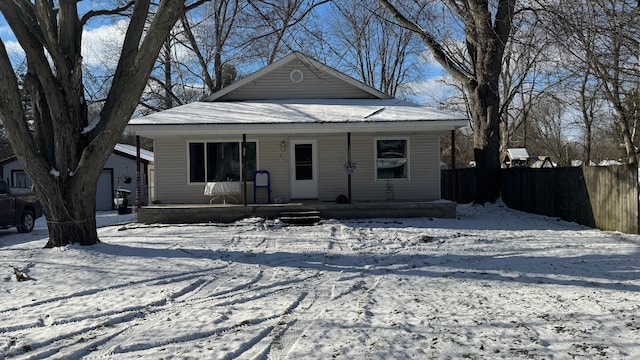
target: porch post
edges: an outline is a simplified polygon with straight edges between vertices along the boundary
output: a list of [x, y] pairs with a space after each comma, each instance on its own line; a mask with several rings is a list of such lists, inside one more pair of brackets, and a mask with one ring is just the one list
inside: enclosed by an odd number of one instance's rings
[[[350, 204], [352, 201], [352, 171], [347, 171], [348, 177], [348, 203]], [[348, 163], [348, 167], [352, 167], [351, 158], [351, 134], [349, 131], [347, 134], [347, 143]]]
[[243, 206], [247, 207], [247, 180], [246, 171], [247, 167], [246, 148], [246, 134], [243, 134], [242, 145], [242, 153], [241, 151], [242, 157], [242, 172], [241, 177], [243, 180]]
[[457, 198], [456, 194], [457, 188], [456, 184], [457, 180], [456, 175], [456, 164], [455, 133], [455, 129], [451, 131], [451, 182], [450, 187], [451, 195], [451, 199], [453, 202], [457, 202]]
[[141, 158], [140, 153], [140, 136], [136, 135], [136, 208], [140, 208], [141, 206], [141, 182], [140, 167], [141, 163], [140, 158]]

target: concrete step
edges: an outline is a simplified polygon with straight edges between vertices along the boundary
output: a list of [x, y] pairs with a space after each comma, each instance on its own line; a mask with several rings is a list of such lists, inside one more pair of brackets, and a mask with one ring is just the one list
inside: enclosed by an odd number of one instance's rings
[[320, 222], [319, 211], [313, 210], [301, 210], [297, 211], [287, 211], [281, 212], [280, 217], [280, 221], [290, 225], [315, 225]]

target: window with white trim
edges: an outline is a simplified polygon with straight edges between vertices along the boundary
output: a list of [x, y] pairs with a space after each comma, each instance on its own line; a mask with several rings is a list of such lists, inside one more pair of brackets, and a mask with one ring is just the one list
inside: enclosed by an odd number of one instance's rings
[[[242, 181], [245, 179], [241, 175], [243, 166], [241, 152], [242, 146], [242, 142], [188, 142], [189, 180], [190, 183], [201, 183], [219, 181]], [[247, 142], [246, 146], [247, 168], [243, 170], [247, 180], [251, 180], [257, 167], [257, 149], [256, 142]]]
[[16, 170], [12, 172], [13, 177], [12, 182], [12, 186], [18, 188], [31, 188], [33, 184], [31, 180], [26, 173], [22, 170]]
[[408, 179], [408, 139], [376, 139], [376, 179], [380, 180], [385, 179]]

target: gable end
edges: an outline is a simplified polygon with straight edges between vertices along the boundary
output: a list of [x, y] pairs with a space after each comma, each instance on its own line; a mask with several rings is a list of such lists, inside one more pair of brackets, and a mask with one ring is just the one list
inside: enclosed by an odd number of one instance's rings
[[299, 53], [294, 53], [260, 71], [251, 75], [208, 97], [203, 101], [227, 101], [260, 100], [307, 99], [385, 99], [391, 97], [338, 71]]

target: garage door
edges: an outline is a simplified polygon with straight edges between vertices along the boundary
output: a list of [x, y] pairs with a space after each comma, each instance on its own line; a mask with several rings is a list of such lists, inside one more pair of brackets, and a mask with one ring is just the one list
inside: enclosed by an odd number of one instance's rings
[[114, 172], [110, 169], [103, 169], [98, 182], [96, 197], [96, 210], [99, 211], [112, 210], [113, 208], [112, 203], [113, 205], [112, 173]]

